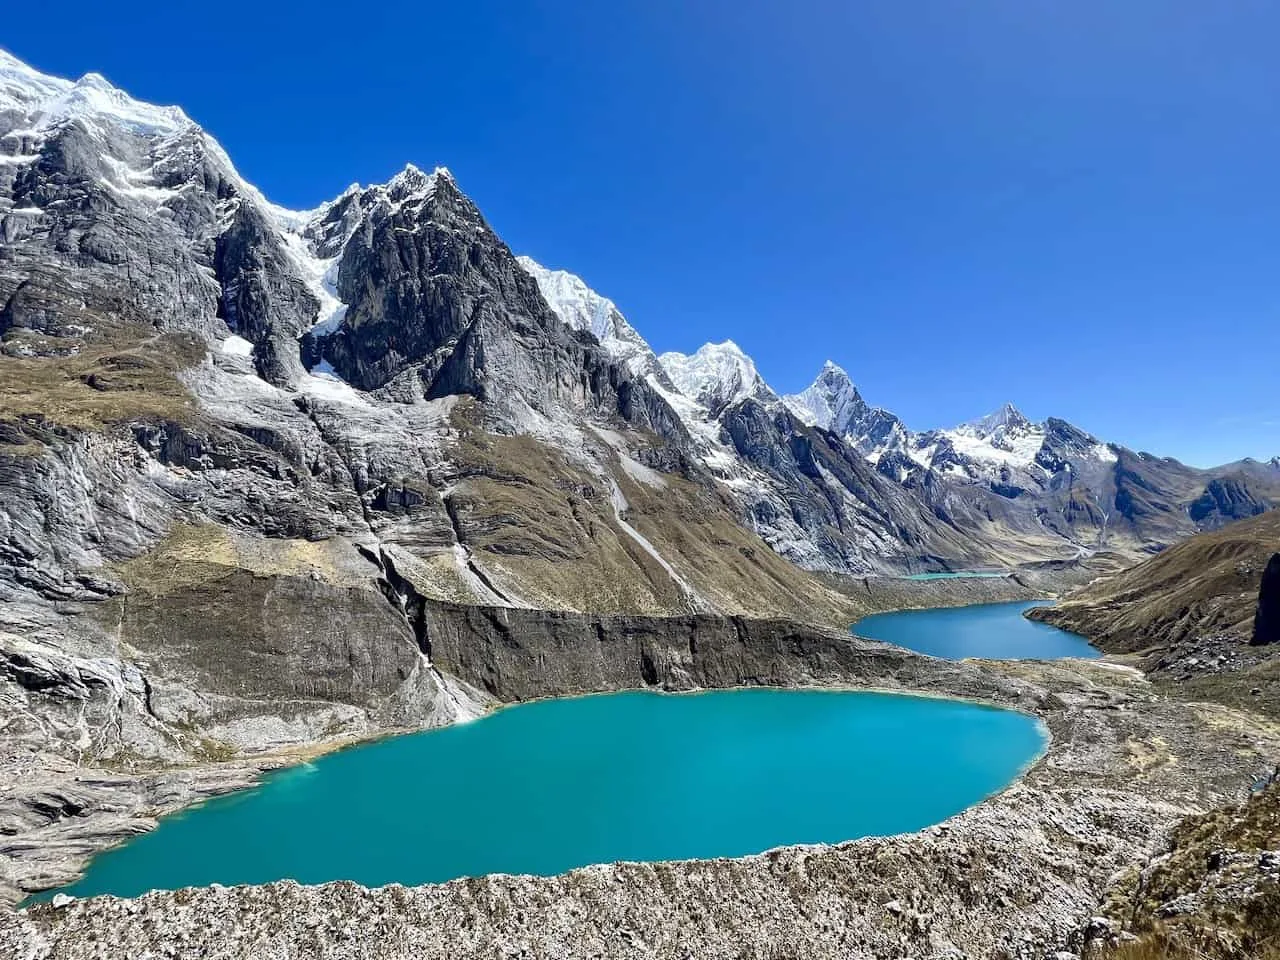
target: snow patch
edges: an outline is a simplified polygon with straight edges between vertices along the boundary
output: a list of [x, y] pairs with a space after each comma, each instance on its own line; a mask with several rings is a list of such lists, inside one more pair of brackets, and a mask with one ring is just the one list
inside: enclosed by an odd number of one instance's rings
[[662, 489], [667, 487], [667, 480], [663, 475], [629, 456], [625, 439], [620, 433], [595, 425], [591, 425], [592, 431], [605, 440], [616, 453], [623, 470], [630, 478], [651, 488]]
[[320, 258], [315, 255], [307, 241], [298, 233], [284, 232], [282, 236], [288, 253], [307, 288], [320, 303], [314, 324], [308, 330], [319, 336], [327, 336], [337, 331], [343, 325], [349, 306], [338, 298], [336, 288], [337, 270], [342, 254], [327, 258]]
[[362, 393], [344, 381], [327, 361], [321, 361], [308, 373], [299, 378], [297, 389], [302, 393], [341, 404], [368, 408], [372, 406]]
[[222, 341], [220, 345], [221, 352], [231, 356], [252, 357], [254, 350], [253, 344], [248, 340], [236, 334], [231, 334]]
[[113, 179], [104, 181], [106, 186], [118, 194], [135, 197], [160, 205], [179, 195], [179, 190], [157, 186], [150, 171], [141, 171], [131, 168], [123, 161], [104, 153], [101, 158], [111, 171]]

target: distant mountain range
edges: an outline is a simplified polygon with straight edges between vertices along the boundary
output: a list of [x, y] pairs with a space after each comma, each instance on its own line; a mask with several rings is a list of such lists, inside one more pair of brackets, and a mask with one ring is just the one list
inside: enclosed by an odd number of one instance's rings
[[[892, 412], [867, 404], [846, 372], [828, 360], [811, 386], [797, 394], [781, 396], [762, 379], [753, 360], [731, 341], [705, 345], [693, 354], [655, 354], [613, 303], [567, 272], [547, 270], [526, 256], [520, 263], [536, 278], [547, 301], [566, 325], [595, 334], [606, 349], [663, 394], [701, 445], [700, 460], [743, 501], [757, 531], [786, 556], [809, 567], [854, 570], [871, 561], [857, 537], [905, 518], [902, 540], [940, 548], [936, 560], [986, 563], [1081, 555], [1107, 549], [1126, 554], [1154, 551], [1184, 536], [1269, 509], [1280, 497], [1280, 457], [1266, 463], [1247, 460], [1206, 471], [1104, 442], [1058, 417], [1034, 424], [1011, 403], [985, 417], [950, 428], [913, 432]], [[867, 466], [924, 505], [923, 515], [908, 505], [876, 523], [873, 500], [892, 497], [867, 474]], [[790, 451], [794, 442], [811, 430], [824, 437], [825, 455], [840, 459], [847, 477], [816, 460], [806, 470]], [[974, 538], [967, 546], [949, 544], [948, 531], [933, 527], [932, 519]], [[863, 518], [861, 529], [845, 529], [837, 515]], [[831, 513], [821, 509], [823, 499], [835, 506]]]
[[[74, 81], [44, 75], [0, 53], [0, 753], [16, 789], [0, 792], [0, 817], [14, 836], [0, 848], [0, 901], [72, 880], [90, 852], [131, 836], [156, 813], [253, 781], [270, 757], [301, 757], [323, 744], [478, 717], [497, 701], [636, 686], [679, 689], [848, 679], [1009, 699], [1013, 687], [971, 664], [943, 664], [849, 642], [846, 625], [910, 584], [863, 581], [868, 574], [1035, 564], [981, 596], [1024, 595], [1041, 584], [1080, 581], [1207, 528], [1272, 507], [1280, 490], [1280, 464], [1246, 461], [1207, 471], [1103, 442], [1059, 419], [1033, 425], [1011, 408], [959, 428], [918, 433], [863, 400], [844, 372], [829, 364], [803, 394], [780, 397], [732, 342], [658, 357], [616, 306], [576, 277], [515, 256], [448, 171], [405, 168], [385, 183], [353, 187], [311, 211], [284, 210], [243, 179], [221, 147], [179, 109], [141, 104], [93, 73]], [[1091, 736], [1128, 693], [1054, 712]], [[1058, 690], [1017, 681], [1019, 703]]]

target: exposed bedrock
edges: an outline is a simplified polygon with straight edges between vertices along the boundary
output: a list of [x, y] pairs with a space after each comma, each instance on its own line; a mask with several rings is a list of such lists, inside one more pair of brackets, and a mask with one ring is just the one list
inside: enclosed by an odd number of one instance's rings
[[1256, 646], [1280, 643], [1280, 552], [1272, 555], [1262, 575], [1255, 615], [1251, 643]]
[[425, 609], [426, 631], [434, 661], [441, 669], [505, 702], [648, 685], [673, 690], [759, 685], [790, 686], [818, 683], [848, 683], [941, 691], [1018, 702], [1019, 691], [971, 665], [927, 659], [891, 645], [851, 638], [844, 631], [825, 631], [788, 621], [702, 615], [663, 618], [588, 616], [552, 611], [429, 603]]

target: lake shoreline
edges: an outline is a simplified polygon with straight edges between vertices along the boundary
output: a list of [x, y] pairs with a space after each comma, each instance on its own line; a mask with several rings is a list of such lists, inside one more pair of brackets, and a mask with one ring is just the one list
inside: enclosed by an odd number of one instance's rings
[[[259, 787], [182, 810], [160, 822], [157, 832], [94, 858], [83, 880], [55, 892], [76, 896], [136, 896], [152, 888], [172, 890], [194, 885], [264, 883], [293, 878], [313, 884], [346, 877], [371, 885], [438, 883], [497, 872], [546, 876], [613, 861], [660, 862], [743, 856], [796, 844], [833, 844], [924, 829], [1002, 791], [1046, 752], [1050, 737], [1042, 720], [1025, 711], [991, 704], [831, 685], [822, 687], [747, 687], [675, 692], [641, 689], [516, 704], [480, 719], [351, 748], [270, 773]], [[485, 789], [438, 793], [431, 818], [405, 824], [390, 847], [375, 837], [354, 860], [342, 844], [327, 852], [272, 837], [328, 836], [337, 828], [334, 820], [376, 821], [370, 792], [410, 796], [423, 768], [467, 784], [493, 783]], [[558, 798], [563, 789], [604, 815], [588, 842]], [[514, 805], [549, 838], [529, 845], [519, 829], [486, 804]], [[727, 806], [731, 795], [760, 798], [693, 828], [709, 804]], [[648, 752], [662, 756], [661, 766], [632, 784], [633, 757]], [[773, 789], [807, 798], [765, 815]], [[807, 782], [806, 771], [822, 765], [822, 782]], [[873, 731], [893, 732], [892, 750]], [[649, 819], [648, 810], [664, 810], [662, 825]], [[913, 785], [927, 775], [932, 789], [922, 792]], [[405, 858], [403, 844], [423, 855]], [[246, 849], [236, 853], [220, 837]]]
[[[1163, 764], [1136, 766], [1124, 750], [1081, 744], [1081, 729], [1125, 729], [1124, 711], [1115, 711], [1115, 702], [1147, 702], [1146, 684], [1132, 673], [1077, 660], [1063, 663], [965, 664], [961, 686], [979, 676], [998, 683], [1006, 703], [1018, 703], [1042, 719], [1052, 736], [1045, 753], [1003, 790], [938, 825], [915, 833], [825, 845], [789, 846], [738, 859], [625, 863], [580, 868], [555, 877], [491, 875], [483, 879], [498, 901], [533, 905], [547, 896], [571, 903], [614, 875], [635, 893], [596, 904], [604, 919], [616, 909], [638, 909], [662, 931], [685, 938], [697, 929], [682, 926], [679, 911], [666, 921], [644, 906], [653, 902], [643, 888], [660, 877], [728, 876], [729, 870], [762, 895], [775, 888], [779, 867], [817, 857], [834, 869], [856, 871], [898, 849], [915, 851], [922, 869], [941, 872], [929, 882], [948, 890], [962, 878], [946, 869], [951, 849], [990, 849], [992, 830], [1039, 856], [1066, 857], [1083, 872], [1066, 901], [1061, 886], [1019, 924], [1038, 937], [1067, 936], [1067, 916], [1086, 915], [1101, 865], [1139, 857], [1174, 818], [1204, 805], [1206, 787], [1221, 797], [1235, 796], [1246, 779], [1238, 759], [1210, 741], [1196, 751], [1197, 773]], [[387, 898], [408, 898], [404, 923], [428, 908], [435, 922], [412, 926], [414, 948], [424, 956], [469, 955], [442, 953], [452, 941], [442, 937], [448, 917], [467, 902], [474, 880], [416, 887], [362, 888], [344, 881], [308, 887], [287, 881], [257, 887], [199, 888], [181, 892], [154, 892], [132, 901], [100, 896], [57, 908], [44, 904], [11, 918], [29, 932], [71, 939], [117, 923], [125, 942], [141, 944], [146, 936], [133, 918], [141, 916], [166, 934], [200, 936], [192, 924], [192, 908], [218, 918], [211, 929], [245, 914], [230, 905], [243, 900], [245, 911], [267, 893], [289, 907], [252, 920], [249, 936], [283, 936], [308, 917], [375, 908]], [[1090, 825], [1095, 850], [1089, 855], [1035, 839], [1042, 816], [1056, 822], [1085, 796], [1085, 806], [1120, 824], [1106, 831]], [[864, 903], [865, 914], [852, 928], [871, 954], [901, 941], [899, 917], [886, 893]], [[1156, 698], [1150, 701], [1151, 718], [1164, 717], [1162, 728], [1180, 748], [1192, 750], [1204, 731], [1193, 707]], [[819, 929], [797, 920], [793, 936], [816, 956], [832, 956]], [[1037, 888], [1051, 872], [1032, 882], [1025, 862], [994, 873]], [[1257, 767], [1280, 747], [1280, 738], [1263, 736], [1254, 741]], [[497, 916], [487, 914], [482, 926], [498, 942], [513, 942]], [[995, 897], [976, 910], [990, 923], [996, 915], [1011, 918]], [[567, 928], [551, 922], [540, 942], [554, 944]], [[735, 895], [714, 898], [719, 910], [734, 909]], [[899, 890], [903, 879], [881, 876], [886, 892]], [[922, 906], [923, 885], [901, 893]], [[604, 924], [589, 924], [588, 938], [603, 936]], [[1070, 771], [1083, 768], [1094, 771], [1084, 779]], [[1232, 730], [1229, 713], [1216, 718]], [[895, 685], [885, 692], [906, 692]], [[396, 926], [407, 937], [411, 928]]]

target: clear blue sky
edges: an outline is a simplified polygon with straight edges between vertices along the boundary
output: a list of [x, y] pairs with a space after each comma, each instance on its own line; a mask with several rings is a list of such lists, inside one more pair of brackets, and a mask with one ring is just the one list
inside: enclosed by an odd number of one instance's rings
[[870, 401], [892, 409], [917, 428], [952, 424], [1013, 400], [1032, 416], [1061, 415], [1106, 438], [1201, 464], [1280, 453], [1280, 8], [1269, 2], [942, 0], [609, 0], [285, 5], [231, 1], [211, 6], [62, 3], [54, 15], [25, 3], [8, 8], [0, 44], [43, 70], [73, 77], [94, 69], [142, 99], [179, 104], [221, 140], [243, 173], [280, 204], [311, 207], [354, 182], [383, 181], [407, 162], [448, 165], [514, 249], [575, 272], [616, 301], [658, 350], [692, 350], [706, 340], [736, 339], [780, 391], [803, 388], [827, 357], [845, 366]]

